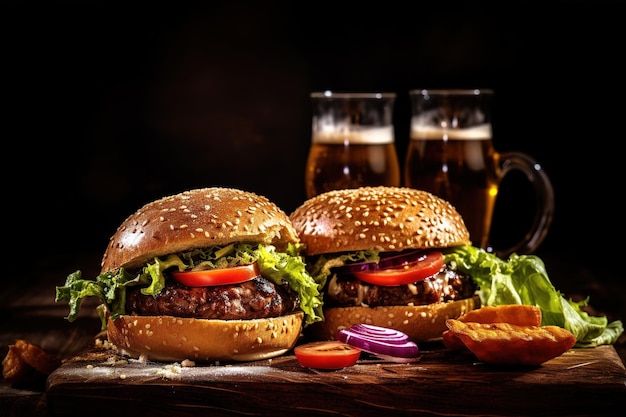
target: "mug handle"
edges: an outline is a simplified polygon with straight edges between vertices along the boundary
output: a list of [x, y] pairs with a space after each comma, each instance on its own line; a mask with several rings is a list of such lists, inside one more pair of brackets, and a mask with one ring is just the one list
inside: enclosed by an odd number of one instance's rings
[[518, 243], [511, 247], [504, 249], [491, 248], [489, 249], [502, 259], [507, 259], [512, 253], [523, 254], [529, 254], [534, 252], [542, 242], [546, 236], [553, 219], [554, 211], [554, 193], [552, 184], [550, 179], [539, 163], [531, 156], [522, 152], [513, 151], [511, 152], [500, 152], [500, 159], [501, 179], [505, 177], [509, 172], [516, 170], [521, 171], [530, 182], [536, 198], [536, 208], [532, 225], [526, 234]]

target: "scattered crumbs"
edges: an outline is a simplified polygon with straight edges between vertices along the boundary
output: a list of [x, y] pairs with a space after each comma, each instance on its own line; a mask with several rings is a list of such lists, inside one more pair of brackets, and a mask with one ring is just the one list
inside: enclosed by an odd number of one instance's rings
[[182, 368], [183, 367], [195, 367], [195, 365], [196, 365], [194, 361], [187, 359], [183, 360], [181, 363]]
[[146, 355], [145, 354], [141, 354], [137, 359], [131, 358], [129, 361], [133, 363], [146, 364], [148, 361], [148, 359]]
[[85, 368], [89, 369], [93, 369], [95, 367], [91, 364], [89, 364], [85, 366], [87, 367]]
[[115, 366], [126, 365], [128, 364], [128, 360], [124, 359], [119, 359], [118, 357], [114, 356], [110, 356], [105, 362], [105, 364]]
[[120, 374], [119, 378], [123, 380], [126, 379], [126, 375], [124, 374]]
[[172, 363], [174, 364], [167, 365], [160, 369], [157, 369], [156, 373], [161, 376], [165, 378], [171, 378], [175, 376], [180, 375], [182, 372], [182, 366], [178, 363]]
[[115, 346], [108, 341], [108, 339], [103, 339], [98, 337], [98, 338], [95, 339], [95, 343], [94, 343], [96, 347], [105, 349], [110, 350], [114, 350]]

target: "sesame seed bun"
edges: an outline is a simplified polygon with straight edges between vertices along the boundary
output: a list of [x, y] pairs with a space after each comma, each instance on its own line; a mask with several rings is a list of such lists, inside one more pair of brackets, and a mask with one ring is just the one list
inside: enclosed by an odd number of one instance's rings
[[115, 320], [108, 320], [107, 331], [109, 341], [125, 354], [135, 357], [144, 356], [150, 360], [161, 361], [178, 361], [186, 359], [203, 362], [210, 361], [250, 361], [266, 359], [282, 355], [294, 346], [301, 333], [303, 313], [299, 312], [280, 317], [250, 320], [218, 320], [183, 318], [168, 316], [122, 316]]
[[[319, 255], [323, 255], [331, 265], [334, 254], [373, 249], [383, 252], [399, 252], [411, 249], [443, 249], [455, 246], [471, 244], [469, 233], [461, 216], [450, 203], [428, 192], [409, 188], [380, 186], [330, 191], [307, 200], [289, 216], [299, 235], [300, 240], [306, 245], [305, 252], [309, 261], [314, 262]], [[324, 321], [315, 323], [304, 331], [309, 338], [325, 340], [334, 339], [339, 330], [362, 323], [392, 328], [404, 332], [414, 341], [418, 343], [440, 338], [446, 329], [445, 319], [457, 318], [466, 312], [480, 307], [480, 298], [471, 290], [470, 297], [421, 305], [386, 305], [375, 307], [364, 305], [324, 307]], [[361, 290], [368, 291], [366, 284]]]
[[319, 340], [334, 340], [339, 330], [349, 328], [356, 324], [368, 324], [391, 328], [401, 331], [406, 334], [409, 338], [417, 343], [440, 339], [447, 328], [446, 319], [455, 319], [472, 310], [479, 308], [481, 304], [478, 295], [469, 298], [451, 302], [412, 306], [383, 306], [371, 308], [363, 306], [331, 308], [324, 310], [324, 321], [316, 323], [308, 330], [307, 335]]
[[298, 242], [298, 236], [287, 215], [272, 202], [265, 197], [237, 189], [213, 187], [187, 191], [148, 203], [125, 220], [111, 238], [101, 264], [102, 272], [116, 270], [121, 267], [130, 268], [139, 267], [155, 257], [202, 247], [219, 246], [242, 241], [276, 246], [278, 250], [284, 249], [288, 243]]
[[[126, 219], [111, 238], [101, 263], [102, 273], [119, 270], [137, 271], [155, 258], [197, 249], [239, 243], [273, 245], [277, 251], [284, 251], [290, 243], [299, 243], [298, 236], [287, 215], [272, 202], [265, 197], [241, 190], [216, 187], [190, 190], [148, 203]], [[301, 333], [304, 314], [301, 310], [284, 316], [241, 320], [186, 318], [172, 316], [124, 314], [107, 320], [107, 333], [109, 341], [119, 349], [132, 356], [142, 355], [151, 360], [245, 361], [263, 359], [281, 355], [294, 346]], [[228, 301], [222, 301], [228, 307]]]
[[468, 231], [461, 216], [450, 203], [425, 191], [407, 188], [385, 187], [380, 186], [338, 190], [323, 193], [306, 201], [291, 214], [290, 218], [299, 235], [300, 240], [306, 245], [306, 251], [308, 255], [371, 249], [376, 248], [381, 251], [401, 251], [407, 249], [420, 249], [443, 248], [471, 243]]

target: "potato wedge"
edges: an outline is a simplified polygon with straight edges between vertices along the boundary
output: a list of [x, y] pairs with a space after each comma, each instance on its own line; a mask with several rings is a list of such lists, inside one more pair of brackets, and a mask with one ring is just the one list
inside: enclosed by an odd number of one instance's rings
[[49, 374], [57, 368], [62, 362], [55, 356], [49, 353], [37, 346], [25, 340], [17, 339], [14, 345], [18, 352], [21, 359], [34, 369], [44, 374]]
[[537, 366], [562, 354], [574, 346], [576, 339], [572, 333], [558, 326], [523, 326], [506, 323], [477, 323], [471, 322], [465, 323], [459, 320], [447, 319], [446, 325], [480, 361], [490, 364], [524, 366]]
[[[512, 304], [510, 305], [486, 306], [470, 311], [457, 319], [463, 322], [488, 323], [506, 323], [518, 325], [540, 326], [542, 318], [541, 308], [534, 306]], [[442, 341], [447, 348], [453, 350], [467, 350], [464, 344], [452, 331], [448, 330], [442, 334]]]
[[32, 371], [32, 368], [21, 359], [17, 348], [13, 345], [9, 345], [9, 349], [5, 357], [2, 362], [3, 370], [3, 378], [8, 381], [13, 383], [22, 380], [27, 379]]
[[445, 347], [451, 350], [463, 350], [467, 351], [468, 349], [460, 338], [453, 331], [448, 329], [442, 333], [442, 341]]
[[541, 309], [535, 306], [513, 304], [509, 305], [486, 306], [470, 311], [457, 319], [463, 322], [486, 323], [506, 323], [525, 326], [540, 326], [542, 318]]
[[18, 339], [14, 344], [10, 345], [7, 354], [2, 362], [2, 372], [4, 379], [16, 386], [35, 387], [40, 388], [45, 382], [47, 376], [55, 370], [61, 364], [61, 360], [28, 341]]

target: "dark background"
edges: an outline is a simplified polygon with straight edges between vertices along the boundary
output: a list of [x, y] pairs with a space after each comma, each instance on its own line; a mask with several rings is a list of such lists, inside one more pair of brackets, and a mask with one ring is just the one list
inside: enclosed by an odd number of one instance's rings
[[[310, 137], [310, 92], [318, 89], [396, 91], [396, 141], [401, 160], [408, 140], [408, 89], [427, 87], [491, 88], [495, 90], [494, 136], [497, 149], [526, 151], [540, 161], [554, 183], [556, 211], [553, 226], [538, 252], [558, 289], [588, 295], [608, 314], [620, 314], [623, 305], [624, 269], [620, 262], [620, 237], [624, 235], [622, 195], [625, 69], [623, 16], [618, 2], [587, 1], [537, 2], [260, 2], [254, 6], [240, 2], [170, 3], [60, 2], [0, 2], [0, 34], [4, 199], [4, 242], [9, 247], [7, 280], [43, 271], [60, 259], [85, 269], [96, 270], [109, 238], [124, 218], [149, 201], [190, 188], [209, 186], [232, 186], [266, 195], [289, 213], [304, 200], [304, 168]], [[532, 201], [520, 183], [519, 191], [502, 190], [493, 240], [511, 240], [524, 227]]]

